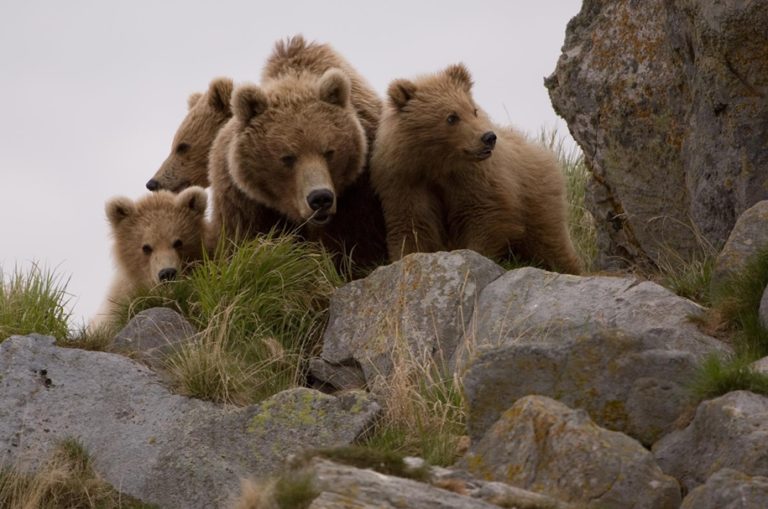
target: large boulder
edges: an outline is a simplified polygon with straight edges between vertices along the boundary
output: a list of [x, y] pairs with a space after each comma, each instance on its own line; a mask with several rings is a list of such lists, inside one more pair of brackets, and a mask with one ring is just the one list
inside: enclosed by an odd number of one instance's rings
[[743, 270], [753, 259], [759, 253], [768, 249], [768, 200], [764, 200], [751, 207], [740, 215], [716, 261], [711, 280], [711, 288], [714, 292], [731, 277]]
[[182, 316], [172, 309], [161, 307], [155, 307], [140, 312], [127, 323], [125, 327], [116, 334], [110, 346], [113, 351], [127, 354], [138, 359], [154, 368], [162, 368], [164, 363], [168, 356], [193, 338], [197, 333], [196, 329]]
[[765, 509], [768, 498], [768, 477], [757, 476], [751, 477], [731, 468], [724, 468], [711, 476], [706, 483], [692, 490], [684, 499], [681, 509]]
[[585, 0], [578, 15], [568, 24], [564, 46], [555, 71], [546, 81], [554, 108], [567, 122], [571, 133], [583, 150], [593, 177], [588, 187], [588, 205], [597, 221], [601, 265], [629, 261], [658, 261], [668, 248], [687, 256], [697, 249], [702, 239], [719, 249], [742, 211], [768, 196], [768, 150], [764, 149], [768, 133], [768, 31], [768, 3], [739, 0], [679, 0], [613, 1]]
[[55, 347], [53, 338], [34, 335], [10, 337], [0, 345], [0, 464], [33, 470], [49, 454], [56, 442], [66, 438], [76, 438], [92, 455], [95, 469], [103, 478], [128, 495], [168, 508], [205, 508], [222, 506], [238, 491], [239, 479], [253, 474], [268, 475], [282, 468], [285, 455], [299, 453], [311, 448], [349, 444], [371, 426], [379, 411], [379, 406], [362, 393], [352, 392], [337, 398], [307, 389], [296, 389], [280, 393], [258, 405], [240, 408], [228, 408], [170, 393], [147, 367], [119, 355]]
[[765, 443], [768, 432], [768, 398], [746, 391], [735, 391], [718, 398], [700, 403], [692, 422], [683, 430], [676, 431], [659, 440], [653, 447], [654, 456], [664, 472], [677, 478], [685, 489], [689, 491], [704, 483], [713, 474], [724, 468], [732, 468], [751, 476], [768, 476], [768, 448]]
[[332, 366], [359, 367], [369, 388], [376, 390], [380, 381], [391, 372], [393, 351], [397, 349], [405, 349], [418, 358], [435, 355], [446, 359], [450, 358], [462, 337], [471, 316], [477, 296], [486, 285], [504, 273], [503, 269], [488, 259], [472, 251], [461, 251], [411, 254], [398, 262], [379, 268], [366, 278], [349, 283], [336, 291], [331, 300], [329, 322], [325, 332], [321, 357], [313, 362], [313, 375], [322, 381], [346, 389], [343, 381], [355, 378], [344, 373], [334, 376]]
[[688, 384], [699, 363], [709, 354], [730, 352], [729, 348], [717, 340], [700, 332], [692, 320], [703, 315], [703, 308], [651, 282], [641, 282], [628, 278], [571, 276], [552, 273], [532, 268], [525, 268], [509, 272], [487, 286], [481, 293], [464, 343], [471, 352], [454, 360], [460, 366], [469, 363], [463, 382], [469, 408], [469, 433], [476, 440], [519, 398], [531, 394], [541, 394], [557, 399], [570, 406], [584, 408], [599, 425], [628, 434], [649, 445], [665, 432], [692, 402]]
[[650, 453], [638, 442], [621, 433], [606, 430], [597, 426], [584, 411], [570, 409], [557, 401], [541, 396], [528, 396], [517, 401], [471, 449], [460, 465], [479, 477], [491, 479], [541, 493], [588, 508], [660, 508], [677, 509], [680, 504], [680, 490], [676, 481], [662, 472]]

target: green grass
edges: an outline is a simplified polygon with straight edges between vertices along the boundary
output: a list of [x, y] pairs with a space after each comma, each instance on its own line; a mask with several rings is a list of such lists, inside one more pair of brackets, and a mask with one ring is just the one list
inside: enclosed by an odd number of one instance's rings
[[568, 146], [565, 137], [559, 136], [556, 129], [547, 130], [542, 128], [536, 140], [555, 154], [561, 165], [566, 180], [566, 194], [568, 206], [568, 226], [575, 249], [586, 272], [592, 271], [597, 255], [597, 237], [595, 223], [593, 216], [586, 208], [586, 185], [590, 177], [590, 173], [581, 150], [575, 146]]
[[768, 283], [768, 249], [764, 249], [753, 256], [748, 262], [744, 269], [735, 274], [722, 283], [719, 287], [713, 289], [712, 297], [714, 310], [726, 324], [736, 330], [735, 340], [737, 353], [742, 356], [755, 359], [768, 355], [768, 329], [762, 326], [759, 319], [759, 306], [764, 291]]
[[710, 283], [716, 259], [717, 254], [714, 248], [702, 242], [700, 249], [687, 260], [672, 250], [668, 250], [661, 255], [657, 265], [659, 273], [659, 279], [658, 283], [680, 296], [691, 300], [703, 306], [707, 307], [711, 305]]
[[64, 339], [69, 333], [68, 322], [70, 315], [66, 308], [69, 298], [66, 289], [68, 280], [64, 280], [52, 271], [33, 264], [29, 271], [24, 272], [17, 267], [12, 273], [6, 274], [0, 269], [0, 342], [12, 335], [23, 335], [35, 332]]
[[25, 473], [10, 468], [0, 469], [0, 507], [11, 509], [151, 509], [156, 507], [136, 500], [118, 492], [95, 473], [89, 455], [83, 446], [72, 438], [59, 443], [48, 460], [36, 473]]
[[732, 275], [717, 287], [712, 289], [710, 315], [730, 337], [730, 342], [734, 349], [735, 355], [728, 357], [710, 357], [701, 366], [692, 385], [695, 395], [701, 399], [716, 397], [735, 390], [745, 390], [768, 395], [768, 376], [752, 371], [749, 366], [752, 362], [768, 355], [768, 331], [759, 321], [759, 307], [763, 292], [768, 284], [768, 249], [759, 252], [749, 260], [744, 269]]
[[176, 379], [182, 392], [202, 399], [240, 404], [254, 403], [280, 391], [301, 384], [305, 375], [308, 358], [319, 350], [319, 341], [326, 321], [328, 302], [332, 292], [343, 283], [330, 255], [315, 244], [296, 241], [293, 237], [269, 235], [243, 244], [236, 249], [222, 244], [216, 256], [205, 260], [194, 268], [187, 277], [154, 289], [136, 299], [122, 310], [124, 321], [145, 308], [163, 305], [175, 308], [188, 318], [202, 333], [197, 341], [182, 348], [167, 361], [170, 372]]
[[697, 374], [692, 385], [692, 389], [697, 397], [702, 400], [712, 398], [738, 390], [745, 390], [768, 396], [768, 375], [757, 372], [750, 368], [751, 359], [736, 356], [732, 358], [722, 359], [716, 356], [709, 356], [702, 365]]

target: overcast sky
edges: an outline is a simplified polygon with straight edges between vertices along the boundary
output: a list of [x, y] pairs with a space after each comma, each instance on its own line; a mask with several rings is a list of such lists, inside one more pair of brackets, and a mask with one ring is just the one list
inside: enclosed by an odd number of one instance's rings
[[144, 185], [167, 155], [174, 132], [185, 115], [187, 95], [204, 90], [213, 76], [231, 76], [236, 82], [256, 81], [275, 40], [299, 33], [312, 40], [331, 43], [383, 95], [390, 80], [435, 71], [462, 60], [474, 75], [476, 100], [498, 123], [511, 124], [531, 133], [557, 124], [564, 135], [568, 131], [553, 112], [542, 79], [553, 71], [564, 40], [565, 25], [580, 10], [580, 0], [417, 1], [279, 1], [267, 2], [129, 1], [121, 2], [95, 1], [2, 2], [0, 13], [0, 266], [6, 273], [36, 261], [71, 279], [68, 287], [76, 322], [90, 318], [103, 298], [113, 273], [109, 233], [103, 209], [105, 201], [116, 194], [136, 198], [145, 193]]

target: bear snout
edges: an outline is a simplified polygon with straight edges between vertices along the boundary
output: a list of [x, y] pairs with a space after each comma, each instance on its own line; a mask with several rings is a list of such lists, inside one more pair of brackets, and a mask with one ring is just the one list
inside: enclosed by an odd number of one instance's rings
[[308, 204], [313, 211], [324, 211], [331, 208], [333, 206], [335, 195], [330, 189], [317, 189], [310, 192], [306, 198]]
[[156, 180], [153, 178], [146, 183], [146, 188], [151, 191], [156, 191], [160, 189], [160, 183]]
[[171, 281], [175, 279], [177, 275], [177, 270], [171, 267], [169, 268], [165, 268], [159, 271], [158, 275], [159, 281]]
[[497, 138], [496, 134], [492, 131], [488, 131], [481, 136], [481, 140], [486, 147], [493, 149], [495, 146]]

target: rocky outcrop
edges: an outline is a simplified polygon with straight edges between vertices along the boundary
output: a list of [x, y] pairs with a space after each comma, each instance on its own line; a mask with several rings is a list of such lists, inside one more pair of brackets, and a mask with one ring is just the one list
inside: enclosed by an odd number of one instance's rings
[[768, 199], [756, 204], [740, 215], [723, 248], [717, 258], [711, 280], [711, 288], [714, 292], [731, 277], [744, 270], [753, 258], [761, 252], [768, 249]]
[[183, 344], [191, 340], [198, 333], [195, 329], [187, 320], [174, 310], [167, 308], [157, 307], [141, 311], [127, 323], [125, 327], [117, 333], [109, 348], [116, 352], [128, 354], [155, 368], [160, 368], [169, 354], [173, 352]]
[[386, 378], [392, 367], [392, 350], [397, 347], [408, 348], [415, 357], [441, 355], [447, 360], [455, 350], [471, 317], [477, 295], [485, 286], [504, 273], [503, 269], [488, 259], [472, 251], [463, 250], [447, 253], [418, 253], [407, 257], [400, 262], [379, 268], [366, 278], [348, 284], [336, 291], [331, 300], [329, 321], [324, 337], [321, 358], [313, 361], [313, 376], [338, 388], [347, 388], [344, 381], [356, 379], [348, 373], [333, 374], [333, 367], [359, 367], [369, 388], [376, 390], [377, 379]]
[[768, 26], [768, 4], [738, 0], [611, 1], [584, 0], [580, 13], [568, 24], [564, 46], [555, 71], [546, 81], [554, 108], [565, 119], [575, 140], [581, 147], [593, 176], [588, 188], [588, 203], [597, 223], [601, 265], [661, 259], [666, 248], [690, 256], [700, 243], [699, 235], [719, 249], [741, 212], [768, 196], [768, 99], [768, 32], [758, 27]]
[[711, 476], [704, 485], [699, 486], [690, 492], [684, 500], [681, 509], [764, 509], [768, 500], [768, 477], [758, 476], [751, 477], [731, 468], [724, 468]]
[[471, 449], [460, 465], [481, 478], [499, 481], [526, 489], [544, 493], [550, 496], [588, 508], [677, 508], [680, 504], [680, 492], [677, 482], [664, 474], [655, 462], [652, 455], [637, 442], [621, 433], [605, 430], [594, 424], [584, 411], [570, 409], [557, 401], [542, 396], [528, 396], [517, 401]]
[[688, 385], [695, 370], [707, 354], [730, 352], [729, 348], [717, 340], [700, 332], [691, 319], [703, 314], [701, 307], [653, 283], [624, 278], [571, 276], [527, 268], [509, 272], [487, 286], [481, 293], [463, 345], [472, 345], [476, 359], [470, 363], [463, 380], [469, 411], [469, 434], [476, 440], [519, 398], [532, 394], [547, 395], [570, 406], [586, 409], [598, 425], [627, 433], [649, 445], [660, 437], [692, 402]]
[[91, 453], [97, 473], [124, 493], [165, 508], [205, 508], [221, 506], [237, 493], [240, 478], [252, 475], [269, 475], [282, 467], [285, 457], [312, 448], [349, 444], [371, 426], [380, 408], [362, 392], [349, 392], [336, 398], [308, 389], [296, 389], [280, 393], [260, 404], [241, 408], [228, 408], [172, 394], [160, 382], [159, 378], [145, 366], [119, 355], [55, 347], [53, 338], [32, 335], [10, 337], [0, 345], [0, 464], [32, 469], [49, 454], [55, 443], [66, 438], [76, 438]]
[[678, 479], [687, 491], [705, 483], [709, 477], [724, 468], [732, 468], [751, 476], [768, 476], [768, 451], [765, 438], [768, 433], [768, 398], [746, 391], [736, 391], [715, 399], [703, 402], [698, 408], [694, 419], [686, 429], [671, 433], [652, 446], [654, 456], [664, 472]]

